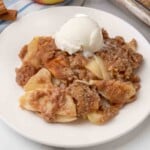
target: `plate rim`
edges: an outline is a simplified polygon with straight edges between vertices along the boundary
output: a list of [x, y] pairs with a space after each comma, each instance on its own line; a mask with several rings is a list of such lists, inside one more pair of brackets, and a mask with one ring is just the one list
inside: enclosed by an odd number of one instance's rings
[[[13, 123], [9, 122], [2, 114], [1, 112], [0, 115], [0, 120], [2, 120], [6, 125], [12, 129], [18, 134], [28, 139], [37, 143], [43, 144], [45, 145], [58, 147], [63, 148], [80, 148], [99, 145], [108, 143], [117, 139], [118, 139], [123, 136], [126, 135], [133, 130], [143, 123], [145, 120], [150, 114], [150, 109], [145, 116], [136, 124], [129, 129], [127, 131], [115, 136], [108, 139], [102, 140], [104, 141], [90, 143], [74, 145], [59, 144], [59, 143], [56, 144], [49, 142], [42, 141], [38, 139], [34, 138], [33, 137], [29, 135], [24, 133], [24, 132], [13, 125]], [[95, 11], [95, 10], [106, 14], [114, 17], [120, 20], [124, 23], [128, 25], [139, 34], [141, 35], [141, 39], [142, 38], [150, 45], [148, 41], [142, 33], [140, 32], [133, 26], [129, 23], [118, 16], [115, 15], [108, 12], [104, 11], [103, 10], [89, 7], [73, 6], [57, 6], [59, 7], [48, 8], [41, 10], [37, 10], [39, 11], [32, 12], [20, 18], [19, 17], [19, 21], [22, 20], [27, 17], [30, 17], [30, 15], [38, 14], [39, 13], [50, 10], [51, 9], [58, 9], [63, 7], [64, 9], [69, 8], [84, 9], [89, 9]], [[17, 22], [17, 21], [12, 23], [1, 32], [0, 37], [13, 25], [19, 22]]]

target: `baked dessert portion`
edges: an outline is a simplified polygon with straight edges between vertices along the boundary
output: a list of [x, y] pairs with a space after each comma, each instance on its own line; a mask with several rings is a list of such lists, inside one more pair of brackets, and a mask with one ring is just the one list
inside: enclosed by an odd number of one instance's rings
[[88, 120], [93, 123], [100, 124], [104, 124], [118, 114], [120, 109], [124, 107], [127, 104], [133, 102], [136, 98], [137, 93], [140, 87], [140, 79], [136, 72], [143, 62], [143, 56], [137, 52], [137, 43], [135, 39], [133, 39], [129, 42], [125, 42], [122, 36], [117, 36], [113, 38], [109, 37], [107, 31], [103, 29], [102, 31], [104, 44], [100, 51], [96, 51], [93, 56], [87, 57], [83, 55], [82, 51], [75, 52], [74, 54], [70, 54], [65, 51], [63, 51], [56, 46], [55, 41], [52, 37], [36, 37], [28, 44], [21, 49], [19, 56], [22, 62], [22, 66], [16, 69], [16, 82], [24, 89], [25, 93], [20, 99], [20, 106], [25, 109], [36, 113], [49, 122], [69, 122], [74, 121], [80, 118]]

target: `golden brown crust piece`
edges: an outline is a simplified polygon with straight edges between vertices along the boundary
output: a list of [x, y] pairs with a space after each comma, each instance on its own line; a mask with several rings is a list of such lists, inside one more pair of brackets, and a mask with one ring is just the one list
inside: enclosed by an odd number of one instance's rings
[[21, 86], [24, 86], [27, 82], [37, 71], [37, 69], [30, 64], [23, 64], [21, 67], [16, 69], [16, 74], [17, 74], [16, 78], [16, 82]]
[[135, 88], [131, 82], [124, 82], [117, 80], [100, 80], [98, 81], [93, 81], [93, 83], [92, 84], [96, 86], [98, 90], [101, 94], [104, 97], [109, 101], [112, 103], [119, 104], [124, 104], [130, 102], [133, 96], [134, 97], [136, 93], [136, 92]]
[[20, 100], [21, 106], [22, 107], [29, 110], [38, 112], [42, 115], [44, 119], [48, 121], [52, 121], [55, 120], [56, 112], [59, 107], [62, 102], [63, 104], [63, 98], [64, 96], [63, 91], [57, 88], [54, 88], [50, 90], [36, 90], [27, 92]]
[[52, 72], [52, 73], [56, 78], [64, 80], [71, 80], [73, 77], [73, 73], [70, 67], [69, 66], [69, 60], [67, 59], [68, 58], [62, 55], [58, 56], [57, 58], [53, 59], [47, 63], [45, 65], [47, 69], [51, 72]]
[[97, 53], [97, 55], [101, 56], [102, 60], [103, 59], [112, 78], [122, 80], [130, 80], [130, 79], [134, 73], [135, 70], [139, 68], [143, 61], [143, 59], [142, 55], [136, 52], [136, 49], [137, 45], [135, 40], [131, 40], [129, 43], [125, 43], [124, 39], [123, 38], [118, 36], [113, 39], [109, 38], [105, 40], [105, 46], [101, 49], [103, 49], [102, 51]]
[[88, 114], [88, 117], [89, 121], [93, 122], [91, 123], [99, 124], [103, 124], [109, 121], [118, 114], [119, 110], [119, 109], [115, 107], [112, 107], [108, 109], [103, 111], [101, 110], [94, 112]]
[[99, 109], [100, 103], [100, 97], [95, 89], [90, 88], [89, 86], [83, 83], [77, 82], [75, 82], [69, 86], [67, 90], [67, 92], [74, 100], [76, 104], [77, 108], [77, 112], [78, 116], [82, 116], [83, 117], [87, 115], [87, 114], [91, 112], [96, 111]]

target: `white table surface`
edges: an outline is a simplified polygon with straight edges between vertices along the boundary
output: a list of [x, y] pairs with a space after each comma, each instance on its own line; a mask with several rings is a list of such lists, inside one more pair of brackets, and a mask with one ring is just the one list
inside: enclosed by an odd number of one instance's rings
[[[118, 139], [108, 143], [101, 145], [93, 147], [85, 148], [80, 148], [77, 150], [141, 150], [146, 149], [146, 150], [150, 149], [150, 117], [148, 117], [141, 125], [134, 130], [122, 137]], [[54, 148], [39, 144], [26, 139], [20, 135], [17, 134], [0, 120], [0, 150], [51, 150], [64, 150], [64, 148]], [[150, 27], [149, 27], [143, 23], [134, 16], [131, 13], [122, 11], [111, 3], [110, 0], [86, 0], [85, 5], [86, 6], [104, 10], [111, 13], [116, 15], [122, 18], [131, 24], [142, 33], [145, 37], [150, 43]]]

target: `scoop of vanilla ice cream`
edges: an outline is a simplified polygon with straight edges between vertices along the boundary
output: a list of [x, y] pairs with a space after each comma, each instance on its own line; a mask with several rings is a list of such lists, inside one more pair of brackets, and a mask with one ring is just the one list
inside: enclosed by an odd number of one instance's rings
[[99, 50], [102, 47], [103, 43], [103, 38], [102, 34], [101, 29], [97, 22], [92, 19], [89, 16], [81, 14], [79, 15], [77, 15], [73, 18], [72, 18], [63, 25], [58, 32], [56, 32], [55, 36], [55, 40], [56, 46], [62, 50], [66, 51], [70, 54], [72, 54], [76, 52], [82, 50], [86, 56], [87, 55], [88, 55]]

